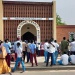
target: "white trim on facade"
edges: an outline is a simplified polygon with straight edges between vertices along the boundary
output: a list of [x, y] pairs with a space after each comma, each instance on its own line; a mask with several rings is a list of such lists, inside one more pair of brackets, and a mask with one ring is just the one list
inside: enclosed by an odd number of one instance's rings
[[36, 32], [37, 36], [36, 35], [37, 39], [37, 43], [40, 43], [40, 29], [39, 25], [35, 22], [31, 20], [26, 20], [24, 21], [23, 21], [18, 25], [17, 30], [17, 37], [21, 38], [21, 28], [25, 25], [29, 24], [33, 25], [36, 29], [36, 30], [37, 34]]
[[33, 2], [52, 2], [53, 0], [48, 1], [44, 1], [38, 0], [40, 1], [36, 0], [38, 1], [34, 0], [36, 1], [30, 0], [2, 0], [5, 1], [15, 1], [26, 2], [26, 1]]
[[40, 18], [28, 17], [4, 17], [1, 19], [6, 20], [53, 20], [53, 18]]

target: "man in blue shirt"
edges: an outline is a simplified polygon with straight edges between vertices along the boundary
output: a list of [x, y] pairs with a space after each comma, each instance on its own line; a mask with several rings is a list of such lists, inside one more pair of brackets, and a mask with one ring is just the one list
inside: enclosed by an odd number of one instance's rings
[[39, 66], [37, 65], [36, 52], [36, 46], [33, 42], [33, 40], [31, 40], [31, 44], [29, 45], [30, 51], [30, 60], [31, 58], [32, 68], [33, 66], [33, 56], [34, 58], [36, 66]]
[[6, 59], [6, 61], [9, 67], [10, 67], [10, 61], [11, 49], [10, 51], [11, 47], [11, 44], [7, 38], [4, 43], [5, 44], [3, 44], [6, 49], [7, 54]]

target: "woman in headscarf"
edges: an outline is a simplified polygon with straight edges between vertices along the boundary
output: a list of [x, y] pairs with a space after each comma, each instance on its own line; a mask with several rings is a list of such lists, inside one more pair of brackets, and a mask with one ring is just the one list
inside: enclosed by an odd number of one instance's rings
[[0, 42], [0, 74], [9, 73], [11, 75], [12, 75], [11, 72], [11, 68], [9, 67], [8, 66], [5, 59], [6, 55], [7, 55], [5, 47], [3, 45], [1, 39]]

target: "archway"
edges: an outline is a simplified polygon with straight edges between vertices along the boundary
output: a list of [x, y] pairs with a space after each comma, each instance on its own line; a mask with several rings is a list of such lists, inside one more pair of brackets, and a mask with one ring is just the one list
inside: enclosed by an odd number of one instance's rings
[[21, 35], [21, 30], [24, 25], [30, 24], [36, 28], [36, 39], [37, 43], [40, 43], [40, 28], [38, 24], [36, 22], [32, 21], [28, 20], [30, 21], [26, 20], [24, 21], [23, 21], [18, 25], [17, 30], [17, 37], [21, 38], [22, 34]]
[[31, 32], [27, 32], [21, 36], [22, 40], [34, 40], [35, 42], [36, 38]]

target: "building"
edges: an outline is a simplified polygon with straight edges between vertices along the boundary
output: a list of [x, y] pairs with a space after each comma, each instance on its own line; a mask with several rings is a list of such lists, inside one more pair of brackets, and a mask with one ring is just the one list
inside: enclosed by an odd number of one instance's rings
[[64, 38], [62, 37], [66, 37], [66, 39], [71, 41], [74, 37], [75, 39], [75, 25], [58, 25], [57, 27], [56, 25], [57, 33], [57, 41], [60, 42], [62, 42], [60, 41]]
[[13, 1], [7, 0], [0, 0], [0, 11], [1, 9], [0, 14], [0, 39], [3, 40], [7, 38], [9, 38], [10, 41], [15, 41], [17, 37], [21, 38], [23, 40], [36, 40], [37, 42], [41, 42], [45, 40], [46, 39], [51, 39], [49, 38], [54, 37], [56, 40], [56, 2], [54, 0], [51, 2], [31, 2], [21, 1], [23, 0], [19, 1], [15, 1], [11, 0]]

